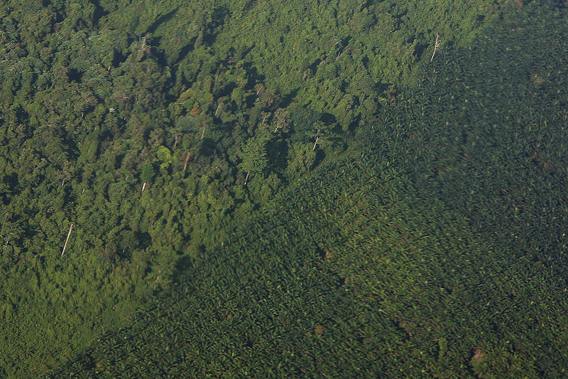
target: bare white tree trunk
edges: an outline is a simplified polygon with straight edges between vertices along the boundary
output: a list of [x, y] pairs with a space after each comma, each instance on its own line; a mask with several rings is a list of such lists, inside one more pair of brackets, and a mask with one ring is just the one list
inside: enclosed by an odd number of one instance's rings
[[438, 41], [439, 35], [437, 34], [436, 40], [435, 42], [434, 51], [432, 55], [431, 60], [432, 61], [436, 52], [438, 47], [439, 47], [439, 43]]
[[71, 224], [66, 240], [63, 248], [61, 256], [63, 256], [65, 252], [67, 244], [71, 234], [73, 228], [73, 224]]
[[188, 163], [190, 156], [190, 152], [188, 152], [186, 157], [183, 171], [185, 172], [187, 168]]

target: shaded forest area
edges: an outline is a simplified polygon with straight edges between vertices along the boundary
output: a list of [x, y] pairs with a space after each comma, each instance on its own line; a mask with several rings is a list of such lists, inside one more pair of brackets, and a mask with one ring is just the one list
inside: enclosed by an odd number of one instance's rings
[[[0, 377], [35, 377], [72, 359], [50, 375], [94, 377], [344, 375], [480, 377], [514, 377], [521, 372], [552, 377], [561, 375], [565, 361], [564, 280], [566, 159], [564, 154], [566, 118], [564, 8], [555, 2], [445, 1], [406, 2], [342, 1], [185, 1], [98, 1], [5, 2], [0, 10], [0, 191], [1, 211]], [[431, 62], [437, 36], [441, 42]], [[73, 224], [65, 254], [62, 248]]]

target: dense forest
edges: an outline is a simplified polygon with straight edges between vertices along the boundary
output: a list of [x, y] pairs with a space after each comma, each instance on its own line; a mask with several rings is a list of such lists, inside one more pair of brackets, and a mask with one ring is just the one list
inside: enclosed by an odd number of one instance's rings
[[270, 1], [250, 0], [44, 0], [4, 0], [0, 5], [0, 378], [305, 377], [414, 377], [473, 378], [565, 377], [568, 365], [567, 228], [568, 222], [568, 31], [566, 2], [549, 0], [401, 1], [350, 0]]

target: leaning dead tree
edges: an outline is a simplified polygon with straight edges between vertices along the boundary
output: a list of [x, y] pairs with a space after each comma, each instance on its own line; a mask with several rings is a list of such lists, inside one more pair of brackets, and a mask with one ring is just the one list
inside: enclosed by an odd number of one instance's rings
[[66, 240], [62, 251], [61, 256], [63, 256], [65, 252], [67, 244], [71, 234], [73, 228], [73, 224], [71, 224]]
[[436, 52], [438, 47], [440, 46], [439, 41], [439, 36], [437, 33], [434, 49], [431, 59], [431, 61], [432, 61]]
[[316, 136], [314, 146], [313, 144], [313, 149], [311, 150], [315, 150], [315, 149], [320, 138], [319, 136], [320, 130], [318, 130]]
[[186, 171], [188, 164], [190, 156], [190, 152], [188, 152], [186, 157], [184, 166], [183, 171], [184, 172]]

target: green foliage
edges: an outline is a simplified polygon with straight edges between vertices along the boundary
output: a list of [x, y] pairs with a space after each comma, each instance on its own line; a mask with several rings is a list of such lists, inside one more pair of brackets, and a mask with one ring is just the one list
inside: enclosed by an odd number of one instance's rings
[[[543, 220], [564, 220], [564, 207], [545, 207], [552, 197], [566, 204], [562, 183], [567, 179], [559, 146], [564, 146], [560, 124], [552, 121], [566, 112], [554, 99], [564, 88], [561, 70], [551, 71], [546, 67], [564, 67], [561, 56], [541, 42], [550, 37], [545, 28], [518, 28], [518, 24], [545, 25], [538, 20], [553, 20], [560, 31], [563, 20], [552, 12], [538, 9], [528, 21], [516, 16], [489, 33], [493, 40], [480, 39], [471, 50], [449, 50], [425, 71], [420, 86], [399, 91], [397, 99], [357, 141], [343, 158], [322, 164], [315, 174], [292, 185], [258, 214], [236, 229], [231, 238], [178, 261], [174, 287], [156, 306], [141, 310], [127, 327], [108, 334], [51, 377], [78, 373], [109, 378], [122, 375], [219, 376], [230, 374], [249, 377], [331, 376], [444, 377], [561, 377], [566, 373], [565, 338], [566, 321], [562, 254], [564, 221], [542, 224]], [[548, 154], [546, 164], [526, 150], [537, 147]], [[509, 90], [497, 103], [487, 96], [497, 88]], [[541, 37], [530, 49], [516, 49], [526, 44], [528, 34]], [[510, 54], [527, 51], [522, 67]], [[558, 146], [546, 142], [548, 133], [558, 136]], [[545, 87], [541, 77], [551, 77]]]
[[[49, 376], [135, 377], [191, 377], [410, 376], [483, 377], [563, 376], [566, 356], [563, 252], [565, 247], [565, 113], [564, 10], [543, 2], [474, 1], [378, 2], [347, 0], [322, 2], [186, 1], [25, 1], [5, 1], [0, 7], [0, 269], [0, 377], [37, 377], [59, 366]], [[64, 256], [62, 251], [71, 223], [73, 227]], [[430, 63], [437, 35], [441, 42]]]
[[156, 152], [156, 155], [158, 159], [161, 163], [160, 164], [160, 168], [166, 170], [168, 170], [171, 165], [173, 161], [173, 158], [171, 152], [168, 148], [164, 146], [160, 146]]
[[241, 166], [242, 170], [246, 172], [262, 173], [266, 169], [268, 164], [267, 155], [267, 142], [270, 135], [266, 133], [264, 134], [250, 139], [242, 149], [241, 157], [242, 161]]
[[153, 164], [149, 163], [147, 163], [142, 166], [142, 173], [140, 177], [141, 182], [146, 183], [151, 183], [153, 180], [156, 174]]

